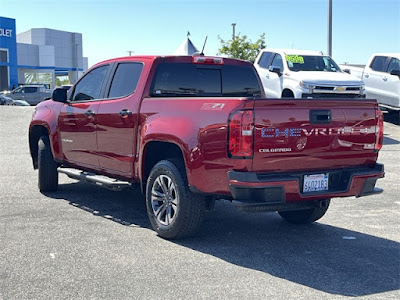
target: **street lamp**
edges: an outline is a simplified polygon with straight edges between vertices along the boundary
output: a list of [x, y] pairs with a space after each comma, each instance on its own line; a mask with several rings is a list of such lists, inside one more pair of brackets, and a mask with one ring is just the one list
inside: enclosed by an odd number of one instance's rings
[[331, 56], [332, 56], [332, 0], [328, 0], [328, 43], [327, 47], [328, 55]]
[[235, 40], [235, 29], [236, 23], [233, 23], [231, 24], [233, 28], [232, 41]]

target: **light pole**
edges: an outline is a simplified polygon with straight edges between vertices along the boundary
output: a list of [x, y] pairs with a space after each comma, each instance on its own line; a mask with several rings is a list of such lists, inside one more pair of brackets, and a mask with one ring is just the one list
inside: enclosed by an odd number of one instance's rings
[[134, 53], [134, 51], [127, 51], [130, 57], [131, 55], [132, 57], [132, 53]]
[[328, 41], [327, 45], [328, 55], [331, 56], [332, 56], [332, 0], [328, 0]]
[[235, 40], [235, 29], [236, 23], [232, 23], [231, 26], [232, 24], [233, 30], [232, 37], [232, 41]]

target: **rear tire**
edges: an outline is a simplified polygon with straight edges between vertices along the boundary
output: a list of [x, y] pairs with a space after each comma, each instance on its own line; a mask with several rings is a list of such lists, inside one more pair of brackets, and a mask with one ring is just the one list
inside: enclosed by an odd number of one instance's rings
[[204, 217], [206, 209], [206, 202], [204, 197], [193, 193], [189, 190], [187, 181], [185, 168], [181, 160], [175, 159], [171, 159], [158, 162], [151, 171], [147, 181], [146, 192], [146, 206], [149, 219], [152, 226], [159, 236], [166, 239], [177, 239], [193, 235], [199, 228]]
[[41, 192], [56, 191], [58, 187], [58, 175], [57, 168], [58, 166], [53, 157], [50, 145], [49, 136], [41, 136], [38, 143], [38, 187]]
[[302, 210], [284, 211], [278, 211], [279, 215], [286, 221], [292, 224], [309, 224], [318, 220], [325, 214], [329, 207], [330, 201], [330, 199], [326, 199], [326, 206], [322, 207], [317, 207], [309, 209]]

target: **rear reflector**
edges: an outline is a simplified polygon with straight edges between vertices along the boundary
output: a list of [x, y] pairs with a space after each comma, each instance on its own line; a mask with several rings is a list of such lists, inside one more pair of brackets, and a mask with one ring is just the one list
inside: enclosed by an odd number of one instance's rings
[[253, 130], [254, 126], [253, 111], [251, 110], [246, 110], [244, 111], [239, 111], [231, 115], [229, 123], [228, 142], [228, 156], [234, 158], [251, 158], [253, 155]]
[[198, 64], [214, 64], [221, 65], [225, 62], [223, 62], [223, 58], [215, 57], [198, 56], [194, 56], [192, 62]]
[[375, 150], [378, 151], [382, 148], [383, 144], [384, 126], [384, 119], [382, 111], [381, 111], [378, 109], [376, 109], [376, 133]]

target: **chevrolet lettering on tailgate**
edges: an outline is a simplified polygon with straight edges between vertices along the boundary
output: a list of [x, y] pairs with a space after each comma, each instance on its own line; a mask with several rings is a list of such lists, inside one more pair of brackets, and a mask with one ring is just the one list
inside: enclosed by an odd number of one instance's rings
[[309, 128], [311, 129], [303, 128], [285, 128], [281, 129], [272, 127], [270, 128], [263, 128], [261, 131], [261, 136], [264, 138], [287, 137], [299, 137], [303, 135], [308, 137], [311, 136], [326, 136], [349, 135], [357, 135], [374, 133], [376, 128], [371, 126], [367, 127], [361, 126], [359, 127], [347, 127], [325, 128]]

